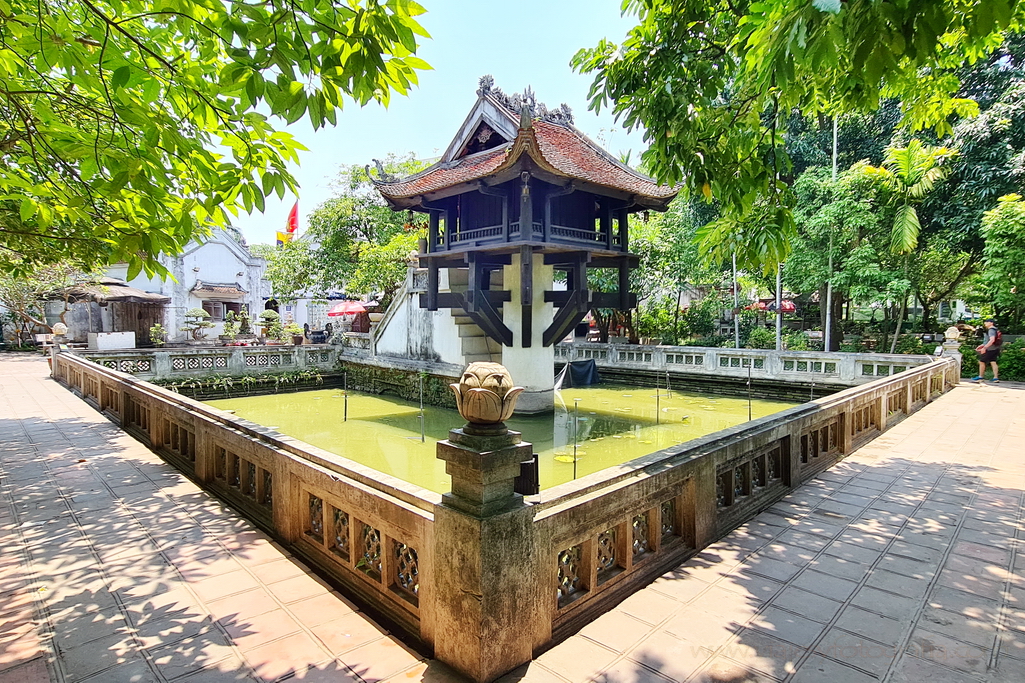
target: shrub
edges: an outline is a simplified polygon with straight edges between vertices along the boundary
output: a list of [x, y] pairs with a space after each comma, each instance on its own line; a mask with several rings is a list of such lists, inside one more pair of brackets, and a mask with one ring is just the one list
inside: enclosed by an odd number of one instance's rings
[[156, 346], [163, 346], [166, 340], [166, 331], [160, 323], [155, 323], [149, 330], [149, 340]]
[[776, 345], [775, 332], [767, 328], [761, 327], [757, 327], [750, 332], [745, 347], [752, 349], [775, 349]]
[[895, 349], [896, 353], [901, 354], [905, 354], [916, 355], [926, 353], [924, 345], [921, 339], [912, 335], [902, 335], [897, 342]]
[[804, 351], [809, 350], [809, 340], [807, 335], [803, 332], [792, 332], [784, 336], [784, 349], [795, 351]]

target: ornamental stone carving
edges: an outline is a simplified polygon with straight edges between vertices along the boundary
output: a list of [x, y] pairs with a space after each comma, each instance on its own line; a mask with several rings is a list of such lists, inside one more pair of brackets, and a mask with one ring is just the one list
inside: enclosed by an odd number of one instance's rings
[[956, 326], [952, 326], [947, 328], [945, 332], [945, 337], [947, 341], [954, 341], [958, 340], [961, 336], [961, 332]]
[[474, 425], [499, 425], [512, 415], [519, 394], [524, 391], [523, 387], [514, 387], [510, 374], [506, 368], [500, 364], [489, 362], [473, 362], [465, 370], [459, 383], [450, 385], [454, 392], [458, 411], [467, 422]]

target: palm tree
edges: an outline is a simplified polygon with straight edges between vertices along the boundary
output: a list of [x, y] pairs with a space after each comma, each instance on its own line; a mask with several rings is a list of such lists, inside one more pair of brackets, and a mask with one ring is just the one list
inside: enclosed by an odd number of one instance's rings
[[[892, 147], [887, 150], [885, 159], [880, 167], [864, 166], [864, 172], [877, 181], [886, 194], [888, 204], [895, 207], [894, 221], [890, 233], [890, 250], [893, 254], [905, 257], [904, 264], [907, 272], [907, 255], [917, 247], [920, 230], [920, 223], [915, 206], [923, 201], [936, 184], [945, 178], [946, 172], [941, 163], [953, 153], [948, 148], [925, 145], [918, 139], [912, 139], [906, 147]], [[905, 291], [889, 353], [894, 353], [907, 307], [907, 293]]]
[[865, 166], [864, 171], [878, 182], [888, 196], [888, 203], [896, 209], [890, 237], [890, 249], [893, 254], [905, 255], [917, 248], [920, 225], [915, 206], [921, 203], [929, 193], [946, 175], [946, 169], [942, 167], [942, 161], [953, 153], [948, 148], [925, 145], [918, 139], [912, 139], [906, 148], [888, 148], [883, 164], [879, 167]]

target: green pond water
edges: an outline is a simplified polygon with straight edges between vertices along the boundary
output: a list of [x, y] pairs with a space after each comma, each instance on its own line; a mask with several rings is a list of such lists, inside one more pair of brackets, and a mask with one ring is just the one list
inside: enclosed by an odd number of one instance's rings
[[[556, 413], [544, 416], [516, 417], [506, 422], [510, 428], [520, 432], [539, 455], [539, 477], [543, 490], [574, 479], [574, 441], [576, 445], [576, 473], [578, 477], [747, 421], [748, 399], [662, 391], [656, 400], [656, 389], [606, 385], [564, 390], [556, 395]], [[423, 413], [426, 442], [422, 442], [418, 405], [399, 398], [348, 392], [348, 420], [343, 422], [344, 392], [333, 389], [304, 392], [213, 400], [209, 404], [275, 430], [440, 494], [451, 489], [443, 462], [435, 458], [435, 443], [464, 422], [454, 410], [426, 406]], [[753, 419], [780, 411], [794, 403], [758, 399], [750, 402]]]

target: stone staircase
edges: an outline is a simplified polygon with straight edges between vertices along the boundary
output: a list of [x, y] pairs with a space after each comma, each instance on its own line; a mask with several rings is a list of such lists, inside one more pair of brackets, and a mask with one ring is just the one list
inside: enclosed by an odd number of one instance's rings
[[[489, 338], [472, 320], [462, 309], [451, 309], [450, 313], [456, 325], [461, 346], [461, 351], [465, 363], [480, 361], [502, 363], [502, 345], [496, 341]], [[462, 270], [449, 270], [449, 291], [456, 293], [466, 292], [467, 287], [468, 271]], [[490, 281], [491, 289], [502, 289], [503, 275], [501, 270], [491, 272]]]

